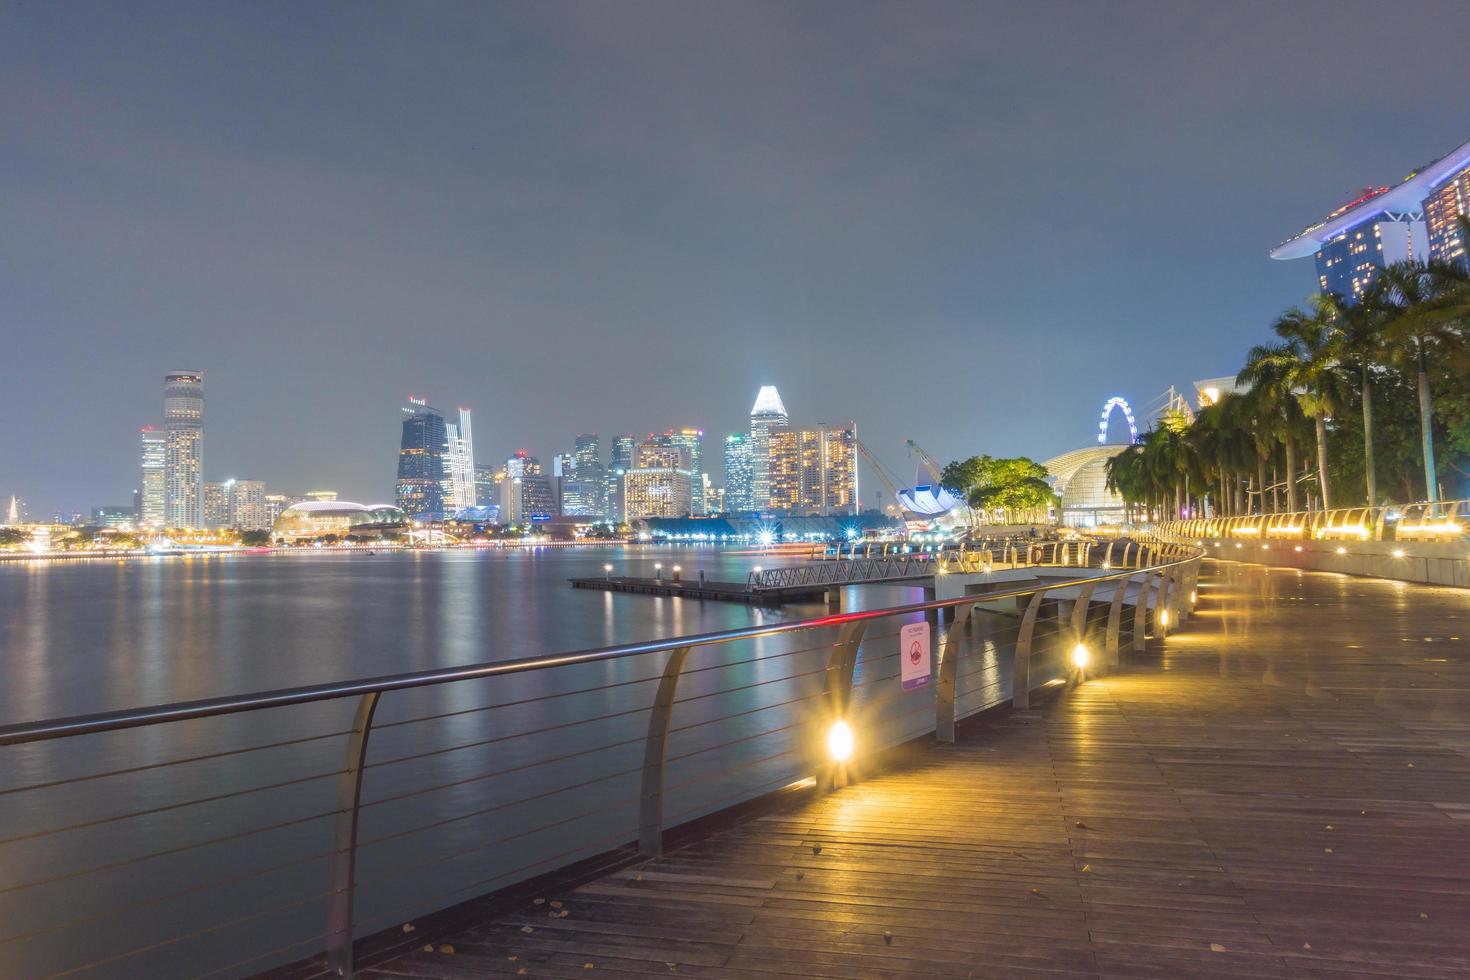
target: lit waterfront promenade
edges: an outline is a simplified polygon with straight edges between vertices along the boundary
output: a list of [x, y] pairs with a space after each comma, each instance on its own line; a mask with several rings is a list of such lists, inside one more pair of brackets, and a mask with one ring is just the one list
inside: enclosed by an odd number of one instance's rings
[[1462, 976], [1470, 971], [1470, 596], [1463, 591], [1256, 566], [1207, 563], [1195, 617], [1147, 654], [1125, 659], [1123, 670], [1059, 692], [1031, 711], [982, 716], [961, 726], [956, 744], [910, 747], [888, 769], [831, 794], [728, 824], [712, 836], [670, 846], [664, 857], [586, 883], [485, 908], [476, 926], [433, 939], [434, 949], [362, 964], [360, 976], [381, 977], [681, 975], [702, 977], [935, 975], [944, 976]]

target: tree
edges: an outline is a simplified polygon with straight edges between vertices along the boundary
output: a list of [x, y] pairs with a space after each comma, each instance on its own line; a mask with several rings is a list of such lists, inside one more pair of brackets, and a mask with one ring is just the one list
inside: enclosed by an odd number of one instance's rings
[[1304, 413], [1293, 391], [1295, 384], [1295, 366], [1298, 362], [1298, 354], [1290, 342], [1277, 345], [1258, 345], [1249, 351], [1246, 364], [1237, 377], [1237, 383], [1249, 386], [1249, 393], [1260, 413], [1258, 435], [1268, 435], [1272, 441], [1280, 441], [1284, 448], [1287, 477], [1287, 512], [1297, 512], [1295, 430]]
[[975, 512], [1002, 510], [1005, 521], [1012, 522], [1017, 518], [1035, 519], [1059, 501], [1056, 493], [1046, 481], [1047, 473], [1045, 467], [1026, 457], [998, 458], [982, 455], [948, 464], [941, 473], [941, 484], [961, 495]]
[[1284, 358], [1280, 370], [1306, 416], [1313, 418], [1316, 434], [1318, 476], [1323, 508], [1331, 510], [1326, 422], [1338, 403], [1340, 386], [1335, 372], [1338, 354], [1335, 338], [1341, 317], [1341, 302], [1335, 294], [1312, 296], [1307, 312], [1294, 307], [1279, 318], [1273, 326], [1274, 332], [1285, 341], [1270, 355]]
[[1463, 269], [1445, 264], [1407, 261], [1392, 264], [1379, 272], [1363, 302], [1377, 310], [1382, 319], [1382, 333], [1393, 362], [1414, 373], [1417, 383], [1420, 421], [1421, 454], [1425, 473], [1426, 498], [1433, 503], [1439, 499], [1433, 428], [1433, 398], [1430, 379], [1431, 363], [1438, 359], [1457, 364], [1467, 359], [1466, 341], [1461, 329], [1470, 311], [1470, 284]]

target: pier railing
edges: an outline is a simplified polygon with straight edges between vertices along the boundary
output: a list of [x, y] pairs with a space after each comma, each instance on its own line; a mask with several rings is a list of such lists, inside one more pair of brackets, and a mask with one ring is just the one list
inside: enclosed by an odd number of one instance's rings
[[1462, 540], [1470, 533], [1470, 499], [1368, 507], [1337, 508], [1332, 510], [1248, 515], [1224, 518], [1204, 518], [1164, 522], [1157, 526], [1160, 534], [1195, 539], [1215, 538], [1246, 539], [1256, 541], [1365, 541], [1450, 542]]
[[[1179, 544], [1052, 543], [1051, 559], [1075, 570], [1012, 589], [994, 581], [965, 596], [547, 656], [534, 656], [7, 726], [0, 738], [0, 975], [241, 975], [324, 952], [320, 973], [352, 975], [355, 939], [401, 925], [405, 942], [416, 942], [409, 920], [598, 854], [658, 855], [665, 829], [805, 780], [827, 788], [861, 772], [864, 757], [925, 734], [953, 742], [956, 721], [1006, 700], [1025, 708], [1034, 689], [1117, 666], [1121, 649], [1139, 651], [1190, 614], [1201, 552]], [[918, 695], [899, 683], [915, 629], [932, 640], [934, 670]]]

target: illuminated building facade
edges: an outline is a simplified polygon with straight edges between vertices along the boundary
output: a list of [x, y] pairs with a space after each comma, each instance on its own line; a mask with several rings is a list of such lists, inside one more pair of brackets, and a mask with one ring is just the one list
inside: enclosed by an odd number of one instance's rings
[[669, 429], [658, 439], [661, 444], [680, 448], [687, 451], [688, 467], [691, 475], [692, 493], [691, 513], [695, 516], [701, 516], [705, 513], [702, 450], [703, 431], [691, 428]]
[[166, 439], [164, 431], [156, 427], [148, 426], [141, 429], [141, 480], [138, 509], [138, 522], [144, 527], [162, 527], [165, 523], [165, 475]]
[[824, 424], [812, 427], [777, 426], [769, 430], [769, 476], [770, 510], [775, 513], [802, 516], [828, 516], [857, 513], [856, 452], [855, 426], [850, 423], [844, 426]]
[[498, 505], [498, 492], [495, 474], [495, 467], [489, 464], [474, 464], [476, 495], [476, 506]]
[[596, 434], [584, 434], [576, 437], [570, 474], [563, 484], [561, 513], [565, 516], [576, 517], [582, 516], [602, 518], [606, 516], [606, 473], [601, 461], [599, 439]]
[[1470, 163], [1440, 184], [1424, 201], [1424, 212], [1427, 232], [1429, 256], [1434, 261], [1464, 265], [1470, 242], [1466, 242], [1458, 218], [1470, 214]]
[[266, 485], [264, 481], [252, 480], [235, 480], [230, 491], [230, 523], [235, 529], [244, 531], [267, 530], [272, 526], [274, 516], [269, 513], [266, 503]]
[[1293, 238], [1270, 250], [1271, 258], [1282, 260], [1315, 257], [1319, 289], [1356, 301], [1372, 283], [1378, 269], [1398, 261], [1465, 261], [1466, 248], [1456, 220], [1470, 210], [1470, 141], [1440, 158], [1419, 168], [1396, 185], [1368, 188]]
[[443, 415], [423, 401], [410, 396], [411, 407], [404, 408], [396, 494], [397, 506], [413, 520], [428, 522], [442, 520], [444, 516], [444, 495], [446, 430]]
[[726, 436], [724, 443], [724, 511], [732, 513], [741, 513], [754, 510], [753, 497], [753, 468], [750, 435], [742, 433], [733, 433]]
[[502, 524], [511, 525], [546, 521], [555, 516], [557, 510], [555, 492], [552, 482], [544, 476], [539, 459], [522, 449], [507, 459], [500, 478], [499, 517]]
[[202, 514], [203, 526], [212, 529], [226, 528], [230, 526], [230, 497], [233, 481], [224, 482], [207, 482], [203, 485], [202, 500]]
[[472, 433], [471, 410], [461, 407], [455, 422], [445, 423], [446, 441], [444, 457], [445, 478], [443, 483], [444, 509], [447, 514], [452, 514], [476, 504], [477, 500]]
[[604, 506], [608, 520], [614, 523], [621, 523], [626, 520], [623, 502], [624, 476], [633, 466], [633, 459], [636, 443], [635, 437], [631, 435], [618, 435], [612, 441], [610, 462], [604, 478]]
[[769, 434], [773, 427], [786, 425], [789, 419], [780, 395], [775, 386], [762, 386], [750, 413], [750, 450], [752, 462], [751, 483], [751, 510], [765, 510], [771, 506], [770, 476], [770, 451]]
[[693, 505], [693, 483], [689, 448], [684, 446], [669, 444], [658, 438], [652, 438], [636, 447], [632, 467], [622, 476], [624, 520], [633, 521], [649, 517], [671, 517], [690, 516]]
[[303, 495], [306, 500], [320, 502], [326, 502], [338, 500], [339, 495], [338, 491], [332, 490], [310, 490]]
[[166, 373], [165, 380], [164, 420], [165, 453], [164, 470], [165, 504], [165, 523], [172, 527], [199, 528], [203, 526], [202, 498], [203, 488], [202, 444], [203, 438], [203, 372], [185, 370]]
[[401, 533], [408, 516], [400, 509], [391, 505], [365, 505], [348, 501], [304, 501], [286, 508], [275, 520], [271, 528], [272, 536], [275, 540], [292, 543], [320, 538], [334, 537], [338, 539], [361, 538], [373, 539], [391, 533]]

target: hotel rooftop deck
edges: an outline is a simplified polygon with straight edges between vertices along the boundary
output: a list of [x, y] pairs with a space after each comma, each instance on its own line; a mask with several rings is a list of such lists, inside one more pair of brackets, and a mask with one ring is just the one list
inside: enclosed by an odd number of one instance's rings
[[993, 715], [963, 725], [957, 745], [911, 745], [893, 765], [837, 792], [732, 824], [649, 862], [487, 913], [478, 924], [410, 953], [362, 962], [359, 975], [373, 978], [518, 976], [876, 977], [881, 976], [1225, 977], [1466, 976], [1470, 963], [1470, 594], [1458, 590], [1212, 562], [1201, 579], [1199, 611], [1187, 626], [1117, 673], [1056, 694], [1034, 711]]

